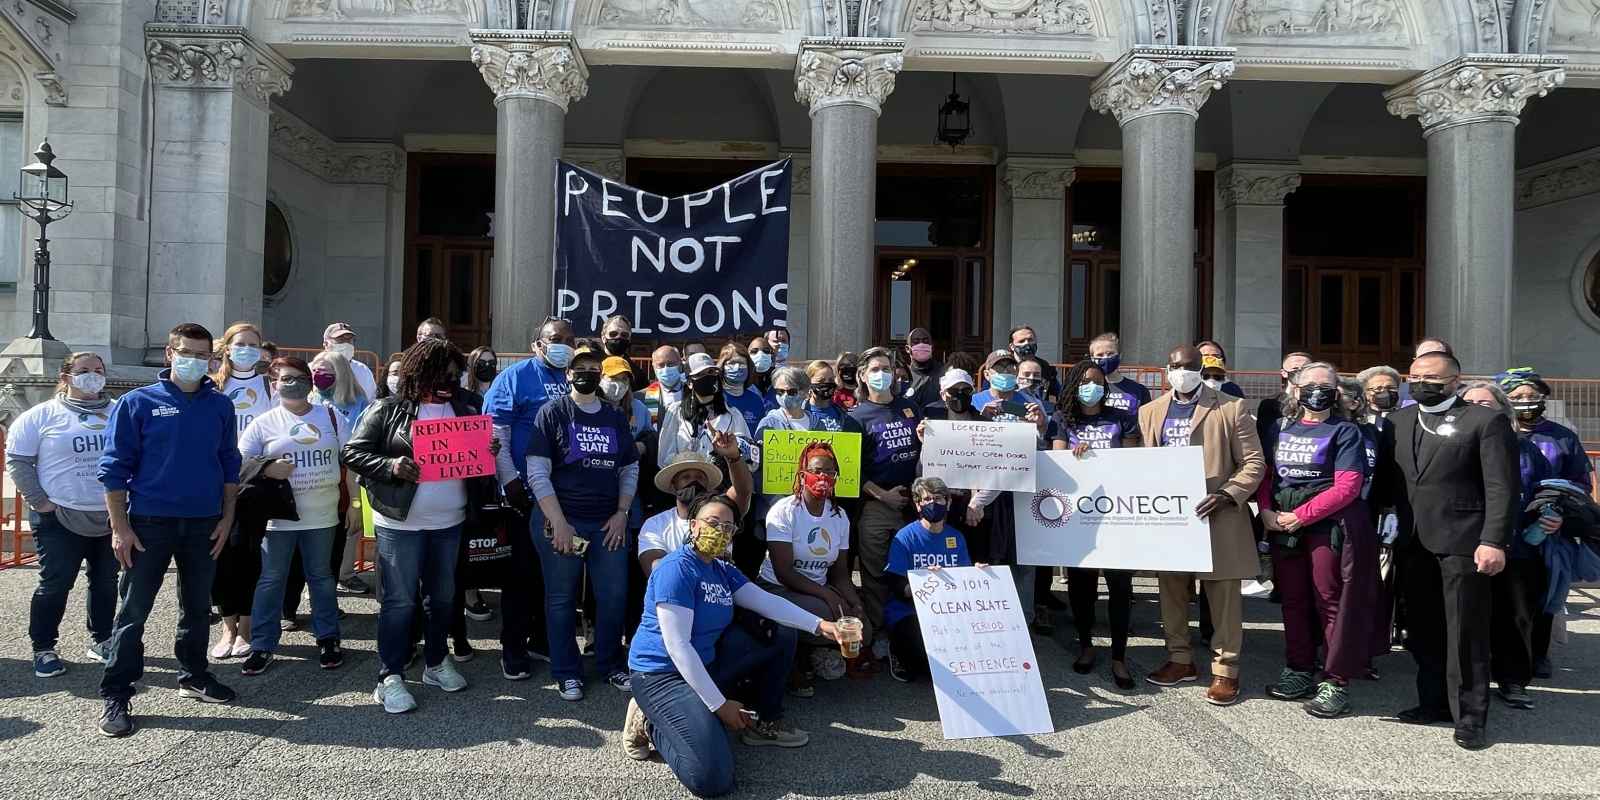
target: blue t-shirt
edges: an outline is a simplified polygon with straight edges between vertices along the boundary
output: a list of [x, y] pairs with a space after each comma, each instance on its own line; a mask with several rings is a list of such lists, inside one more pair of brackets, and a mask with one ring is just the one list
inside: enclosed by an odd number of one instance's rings
[[849, 430], [845, 421], [848, 413], [836, 405], [831, 404], [826, 407], [819, 407], [808, 403], [806, 408], [811, 419], [811, 426], [813, 430], [833, 432], [841, 432]]
[[1366, 445], [1359, 427], [1352, 421], [1340, 418], [1331, 418], [1321, 423], [1281, 420], [1269, 442], [1263, 443], [1273, 469], [1273, 489], [1332, 484], [1336, 472], [1356, 472], [1364, 476], [1370, 475]]
[[1591, 486], [1591, 463], [1577, 434], [1571, 429], [1547, 419], [1543, 419], [1529, 432], [1518, 436], [1530, 440], [1544, 456], [1553, 471], [1552, 477], [1571, 481], [1587, 488]]
[[506, 426], [510, 429], [510, 455], [519, 472], [524, 470], [535, 419], [541, 408], [552, 398], [567, 395], [569, 387], [564, 371], [550, 366], [540, 357], [536, 356], [514, 364], [498, 374], [483, 396], [483, 412], [492, 416], [494, 424]]
[[991, 417], [986, 417], [987, 421], [1006, 422], [1025, 422], [1027, 411], [1026, 404], [1038, 401], [1019, 391], [1013, 392], [1008, 399], [997, 398], [992, 389], [985, 389], [975, 394], [972, 399], [972, 408], [981, 414], [989, 404], [998, 400], [1002, 406], [999, 412]]
[[1121, 447], [1125, 437], [1139, 435], [1137, 417], [1117, 409], [1103, 407], [1100, 413], [1081, 422], [1071, 422], [1062, 415], [1056, 416], [1057, 428], [1053, 438], [1067, 442], [1069, 448], [1074, 448], [1081, 442], [1086, 442], [1091, 450]]
[[1137, 417], [1138, 408], [1151, 402], [1152, 396], [1149, 388], [1136, 380], [1124, 377], [1109, 386], [1104, 402], [1109, 407], [1127, 412]]
[[863, 449], [862, 480], [872, 482], [885, 489], [901, 486], [909, 486], [916, 476], [921, 444], [915, 433], [921, 417], [914, 403], [902, 397], [895, 397], [889, 404], [880, 404], [865, 399], [850, 411], [850, 416], [860, 424], [864, 432]]
[[[925, 569], [930, 566], [951, 567], [971, 566], [972, 562], [964, 535], [948, 524], [938, 533], [928, 531], [920, 521], [909, 524], [897, 532], [891, 543], [885, 572], [905, 577], [911, 569]], [[884, 609], [885, 623], [892, 627], [900, 621], [915, 614], [915, 609], [908, 599], [897, 595], [889, 600]]]
[[692, 548], [682, 547], [664, 556], [656, 565], [647, 583], [642, 618], [630, 646], [628, 665], [630, 670], [646, 673], [676, 672], [677, 668], [665, 647], [656, 608], [658, 603], [666, 603], [688, 609], [693, 612], [691, 643], [704, 665], [709, 667], [715, 659], [717, 641], [732, 621], [734, 614], [734, 594], [749, 581], [729, 562], [719, 559], [707, 564]]
[[756, 387], [752, 386], [747, 388], [743, 393], [737, 396], [724, 392], [724, 397], [729, 409], [738, 411], [744, 419], [748, 430], [755, 431], [759, 423], [768, 410], [764, 399]]
[[528, 455], [548, 458], [551, 462], [551, 480], [564, 515], [571, 521], [602, 522], [615, 513], [620, 492], [620, 472], [638, 460], [634, 439], [626, 418], [619, 409], [603, 401], [595, 413], [585, 412], [567, 395], [547, 402], [540, 410], [534, 424], [534, 434], [529, 443]]
[[1168, 412], [1160, 432], [1160, 445], [1174, 447], [1189, 446], [1194, 413], [1197, 403], [1180, 403], [1175, 400], [1168, 405]]

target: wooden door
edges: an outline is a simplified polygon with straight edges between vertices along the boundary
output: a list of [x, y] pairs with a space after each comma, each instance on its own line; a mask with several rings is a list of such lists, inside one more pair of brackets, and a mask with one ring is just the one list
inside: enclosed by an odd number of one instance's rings
[[1392, 356], [1390, 344], [1394, 339], [1392, 324], [1395, 306], [1393, 272], [1389, 270], [1350, 268], [1320, 268], [1312, 271], [1310, 284], [1311, 336], [1311, 352], [1318, 358], [1332, 363], [1342, 371], [1354, 372], [1376, 364], [1388, 363]]
[[465, 352], [489, 342], [491, 326], [490, 291], [492, 248], [479, 245], [434, 243], [418, 245], [414, 250], [414, 266], [416, 282], [416, 312], [418, 320], [436, 316], [445, 323], [450, 339]]

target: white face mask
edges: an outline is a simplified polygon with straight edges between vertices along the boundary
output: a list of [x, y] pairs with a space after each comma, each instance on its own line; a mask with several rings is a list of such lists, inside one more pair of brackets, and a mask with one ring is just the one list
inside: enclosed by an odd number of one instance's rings
[[626, 382], [607, 378], [602, 380], [600, 386], [601, 392], [607, 400], [613, 403], [619, 403], [629, 388], [629, 384]]
[[344, 343], [338, 343], [330, 344], [327, 348], [329, 352], [335, 353], [353, 361], [356, 350], [355, 345], [349, 342]]
[[71, 386], [81, 392], [92, 395], [99, 395], [106, 385], [106, 379], [104, 375], [93, 372], [88, 372], [71, 375], [69, 379]]
[[1201, 373], [1196, 370], [1188, 370], [1172, 368], [1167, 371], [1168, 382], [1179, 394], [1189, 394], [1196, 390], [1202, 383]]
[[391, 394], [398, 393], [400, 382], [400, 376], [392, 373], [386, 377], [386, 386]]
[[1216, 391], [1221, 391], [1223, 382], [1221, 379], [1209, 378], [1202, 381], [1206, 386]]

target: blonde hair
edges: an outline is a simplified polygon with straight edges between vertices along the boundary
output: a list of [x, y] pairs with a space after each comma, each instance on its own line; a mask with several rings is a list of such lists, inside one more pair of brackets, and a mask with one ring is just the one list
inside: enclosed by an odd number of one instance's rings
[[[223, 387], [224, 382], [232, 369], [232, 363], [227, 351], [235, 337], [247, 332], [254, 333], [260, 343], [265, 343], [266, 338], [258, 326], [249, 322], [236, 322], [228, 327], [221, 338], [214, 344], [213, 355], [221, 360], [217, 370], [211, 377], [219, 390]], [[251, 375], [258, 374], [252, 365]]]
[[335, 381], [332, 402], [338, 407], [346, 407], [360, 399], [366, 399], [364, 390], [355, 379], [349, 360], [339, 353], [324, 350], [318, 353], [310, 362], [312, 369], [319, 362], [324, 363], [331, 367], [335, 375]]

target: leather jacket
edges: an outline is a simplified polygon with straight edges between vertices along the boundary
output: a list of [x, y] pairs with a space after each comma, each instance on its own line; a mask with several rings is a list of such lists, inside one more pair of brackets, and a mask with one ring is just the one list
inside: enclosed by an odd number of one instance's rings
[[[359, 485], [366, 490], [374, 510], [386, 517], [401, 520], [406, 519], [418, 487], [417, 483], [396, 479], [393, 474], [393, 464], [399, 457], [412, 457], [411, 425], [417, 418], [418, 404], [395, 395], [377, 401], [363, 413], [342, 452], [342, 458], [346, 466], [357, 474]], [[468, 523], [476, 521], [479, 509], [486, 505], [499, 505], [499, 489], [495, 476], [465, 479]], [[472, 416], [482, 414], [482, 397], [467, 389], [457, 389], [450, 402], [455, 416]]]

